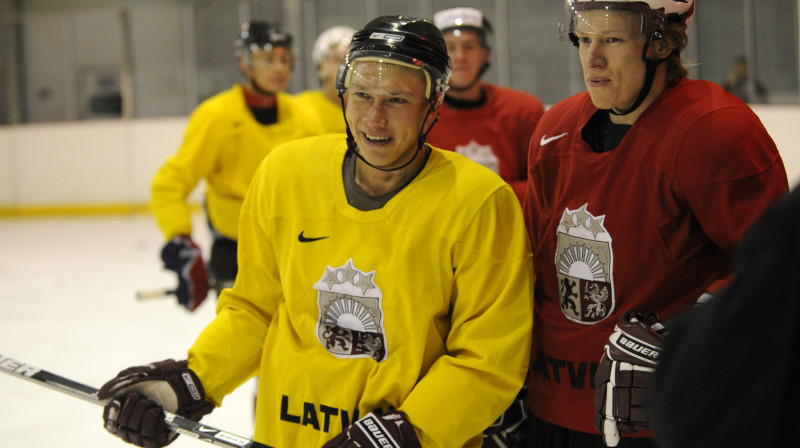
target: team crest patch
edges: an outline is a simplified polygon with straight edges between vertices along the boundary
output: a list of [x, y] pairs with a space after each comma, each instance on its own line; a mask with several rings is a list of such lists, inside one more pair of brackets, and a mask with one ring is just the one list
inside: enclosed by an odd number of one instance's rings
[[471, 139], [470, 142], [465, 145], [460, 145], [455, 147], [455, 151], [499, 174], [499, 164], [498, 159], [493, 152], [491, 145], [482, 145]]
[[319, 314], [317, 326], [317, 337], [324, 348], [333, 355], [342, 358], [350, 358], [367, 357], [379, 362], [387, 358], [387, 350], [383, 324], [382, 293], [374, 282], [375, 270], [366, 273], [354, 267], [351, 258], [345, 265], [337, 268], [326, 267], [323, 277], [313, 286], [317, 291]]
[[603, 224], [606, 215], [596, 217], [587, 211], [587, 203], [579, 209], [573, 211], [566, 208], [557, 229], [558, 243], [555, 256], [555, 261], [559, 286], [559, 293], [562, 312], [569, 320], [583, 324], [593, 324], [602, 320], [613, 312], [615, 303], [613, 281], [613, 257], [611, 236], [606, 230]]

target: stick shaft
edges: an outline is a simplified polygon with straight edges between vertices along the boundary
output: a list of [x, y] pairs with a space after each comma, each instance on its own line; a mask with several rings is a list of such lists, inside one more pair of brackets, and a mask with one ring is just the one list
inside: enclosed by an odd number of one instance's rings
[[[136, 300], [142, 300], [158, 299], [177, 294], [177, 289], [163, 288], [156, 288], [158, 289], [142, 290], [136, 292]], [[213, 282], [209, 285], [210, 289], [223, 289], [232, 287], [234, 282], [232, 281], [225, 281], [221, 282]]]
[[[72, 396], [94, 404], [104, 406], [108, 401], [98, 399], [98, 389], [69, 379], [53, 373], [0, 354], [0, 372], [5, 373]], [[205, 425], [169, 412], [164, 411], [166, 424], [173, 430], [186, 435], [212, 444], [234, 448], [270, 448], [269, 446]]]

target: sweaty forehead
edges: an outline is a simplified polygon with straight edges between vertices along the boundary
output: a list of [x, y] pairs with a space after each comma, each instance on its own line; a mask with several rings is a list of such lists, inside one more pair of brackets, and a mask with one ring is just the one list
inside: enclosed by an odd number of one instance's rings
[[387, 94], [396, 94], [401, 93], [424, 96], [426, 84], [424, 73], [420, 69], [397, 64], [393, 62], [384, 62], [377, 60], [362, 61], [357, 59], [350, 70], [350, 88], [365, 91]]
[[574, 20], [574, 29], [576, 33], [608, 34], [619, 33], [623, 33], [633, 35], [643, 35], [642, 28], [643, 19], [640, 13], [632, 11], [608, 9], [586, 9], [576, 13]]

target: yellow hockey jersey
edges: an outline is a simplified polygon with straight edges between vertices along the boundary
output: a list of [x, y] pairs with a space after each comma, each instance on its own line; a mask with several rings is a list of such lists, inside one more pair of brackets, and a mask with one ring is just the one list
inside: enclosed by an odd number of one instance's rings
[[254, 118], [244, 99], [243, 86], [237, 85], [208, 99], [195, 109], [189, 120], [181, 147], [162, 166], [154, 177], [151, 188], [151, 210], [166, 239], [182, 234], [192, 234], [191, 211], [186, 199], [202, 178], [206, 180], [205, 204], [208, 217], [216, 231], [229, 238], [237, 241], [239, 213], [244, 196], [257, 166], [273, 148], [288, 141], [321, 133], [318, 119], [315, 113], [288, 94], [278, 92], [277, 99], [278, 118], [275, 124], [262, 125]]
[[319, 117], [322, 125], [320, 134], [329, 133], [342, 133], [346, 132], [344, 116], [340, 102], [332, 102], [320, 89], [303, 91], [297, 94], [296, 98], [312, 109], [315, 110]]
[[341, 133], [298, 140], [275, 149], [260, 166], [244, 202], [240, 221], [239, 272], [234, 287], [221, 292], [215, 317], [188, 352], [189, 367], [197, 373], [210, 400], [217, 403], [253, 375], [259, 375], [255, 440], [277, 448], [319, 447], [367, 412], [395, 408], [406, 413], [425, 447], [480, 447], [483, 432], [511, 403], [524, 381], [528, 366], [532, 321], [532, 269], [530, 248], [519, 202], [510, 187], [491, 171], [454, 152], [433, 149], [423, 170], [381, 209], [363, 212], [347, 205], [341, 170], [347, 146]]

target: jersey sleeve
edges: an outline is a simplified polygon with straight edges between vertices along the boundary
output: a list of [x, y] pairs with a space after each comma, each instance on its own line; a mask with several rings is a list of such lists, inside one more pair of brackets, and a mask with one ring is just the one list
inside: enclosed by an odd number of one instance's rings
[[191, 235], [192, 230], [191, 219], [191, 211], [187, 198], [202, 178], [212, 171], [216, 159], [215, 152], [215, 114], [211, 108], [201, 107], [192, 114], [186, 129], [183, 142], [177, 152], [168, 158], [155, 175], [151, 185], [151, 193], [150, 208], [158, 225], [167, 240], [181, 234]]
[[470, 222], [462, 240], [457, 243], [453, 255], [455, 262], [455, 293], [451, 300], [451, 328], [446, 340], [446, 354], [437, 360], [399, 408], [407, 414], [412, 424], [418, 431], [423, 447], [464, 446], [469, 441], [459, 439], [458, 435], [473, 434], [477, 437], [509, 406], [523, 384], [528, 368], [532, 321], [532, 260], [519, 202], [509, 187], [503, 186], [495, 195], [491, 196]]
[[[708, 150], [698, 147], [684, 148], [678, 161], [678, 172], [691, 173], [677, 178], [690, 206], [705, 234], [727, 253], [731, 254], [742, 235], [775, 199], [788, 191], [788, 180], [783, 162], [774, 143], [753, 113], [743, 113], [741, 109], [730, 107], [702, 117], [688, 132], [682, 141], [689, 142], [701, 142]], [[730, 281], [729, 276], [712, 283], [707, 289], [713, 293]], [[709, 135], [709, 130], [720, 128], [712, 123], [727, 122], [726, 132]]]
[[228, 394], [258, 372], [266, 333], [281, 299], [281, 285], [270, 234], [264, 219], [266, 203], [262, 196], [266, 193], [263, 180], [269, 177], [265, 172], [266, 163], [262, 163], [254, 177], [243, 204], [239, 228], [238, 274], [233, 288], [223, 290], [218, 301], [215, 318], [203, 331], [190, 349], [188, 354], [189, 366], [200, 378], [208, 397], [217, 404]]

